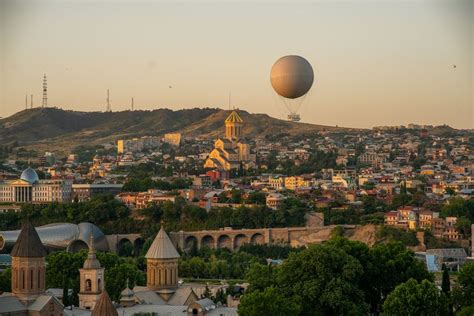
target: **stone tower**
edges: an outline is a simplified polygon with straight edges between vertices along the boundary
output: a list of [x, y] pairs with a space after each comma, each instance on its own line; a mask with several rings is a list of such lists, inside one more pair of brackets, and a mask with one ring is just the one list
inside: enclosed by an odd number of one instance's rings
[[104, 291], [104, 268], [101, 267], [100, 263], [96, 257], [96, 253], [95, 249], [93, 236], [91, 235], [89, 243], [89, 250], [87, 259], [85, 261], [82, 269], [79, 269], [80, 275], [80, 290], [78, 295], [79, 297], [79, 307], [85, 309], [93, 309]]
[[178, 286], [178, 260], [180, 256], [169, 238], [162, 225], [161, 224], [161, 229], [155, 238], [145, 257], [147, 261], [147, 286], [149, 289], [157, 292], [166, 300], [174, 293], [174, 291]]
[[241, 133], [241, 129], [243, 121], [236, 111], [232, 111], [225, 121], [225, 138], [229, 139], [230, 140], [236, 140], [240, 139]]
[[45, 293], [45, 258], [47, 253], [35, 229], [27, 219], [22, 228], [20, 234], [11, 252], [12, 260], [12, 294], [25, 303], [29, 303], [35, 300], [40, 295]]

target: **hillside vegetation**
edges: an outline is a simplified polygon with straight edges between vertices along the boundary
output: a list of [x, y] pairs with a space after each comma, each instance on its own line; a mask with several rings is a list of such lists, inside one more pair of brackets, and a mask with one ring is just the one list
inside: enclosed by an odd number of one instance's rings
[[[159, 109], [151, 111], [94, 112], [68, 111], [56, 108], [35, 108], [21, 111], [9, 117], [0, 120], [0, 138], [4, 144], [17, 142], [22, 146], [37, 146], [43, 144], [47, 144], [51, 146], [76, 146], [84, 144], [99, 144], [127, 137], [136, 137], [148, 135], [157, 136], [170, 132], [180, 132], [187, 136], [194, 136], [215, 137], [223, 133], [223, 122], [229, 113], [229, 111], [213, 108], [196, 108], [173, 111], [168, 109]], [[289, 134], [310, 133], [325, 130], [335, 130], [340, 128], [319, 125], [289, 122], [273, 118], [265, 114], [253, 114], [243, 111], [238, 111], [244, 121], [243, 135], [266, 135], [284, 132]]]

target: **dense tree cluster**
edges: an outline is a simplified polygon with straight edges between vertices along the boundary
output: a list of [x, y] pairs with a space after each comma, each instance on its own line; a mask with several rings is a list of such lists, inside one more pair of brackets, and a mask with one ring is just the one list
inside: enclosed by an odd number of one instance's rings
[[[77, 294], [79, 291], [79, 270], [82, 266], [87, 256], [87, 251], [81, 251], [77, 253], [61, 252], [55, 252], [48, 255], [46, 259], [47, 263], [46, 275], [47, 287], [58, 288], [63, 288], [65, 293], [68, 293], [67, 289], [72, 289], [72, 295], [65, 298], [64, 301], [65, 305], [70, 304], [78, 305], [78, 299]], [[139, 285], [145, 285], [146, 281], [145, 273], [138, 268], [138, 259], [121, 257], [116, 254], [98, 252], [97, 257], [101, 264], [105, 269], [105, 283], [106, 289], [113, 300], [118, 300], [120, 297], [120, 292], [125, 288], [127, 278], [130, 286]]]
[[[313, 245], [302, 251], [290, 254], [287, 260], [277, 267], [273, 267], [256, 264], [252, 265], [247, 275], [247, 280], [250, 284], [249, 290], [242, 299], [239, 311], [241, 315], [254, 315], [265, 314], [265, 301], [278, 300], [282, 299], [282, 303], [290, 306], [297, 301], [297, 306], [292, 307], [293, 315], [365, 315], [369, 313], [380, 313], [385, 300], [398, 285], [411, 279], [422, 281], [433, 282], [433, 276], [427, 271], [422, 262], [416, 259], [413, 253], [405, 248], [401, 243], [393, 242], [377, 245], [370, 248], [365, 244], [348, 240], [341, 237], [335, 237], [323, 244]], [[261, 305], [252, 304], [257, 300], [263, 301]]]
[[[38, 204], [26, 204], [22, 205], [22, 211], [17, 213], [4, 213], [0, 214], [0, 230], [4, 230], [19, 229], [19, 225], [25, 217], [29, 217], [36, 227], [37, 226], [51, 223], [64, 222], [74, 223], [87, 222], [93, 223], [101, 227], [105, 232], [109, 232], [108, 227], [118, 230], [120, 229], [121, 221], [129, 221], [129, 209], [123, 204], [111, 195], [98, 195], [93, 197], [90, 201], [78, 203], [60, 203]], [[116, 221], [113, 226], [109, 226], [112, 221]]]
[[230, 279], [243, 279], [248, 271], [250, 266], [255, 263], [266, 264], [266, 258], [279, 259], [284, 259], [288, 257], [290, 253], [300, 251], [303, 249], [282, 245], [257, 245], [245, 244], [240, 247], [238, 251], [232, 252], [225, 248], [216, 250], [204, 247], [199, 250], [191, 249], [188, 253], [184, 253], [181, 258], [179, 264], [180, 276], [191, 278]]
[[308, 205], [299, 200], [291, 198], [285, 200], [284, 204], [279, 210], [272, 210], [264, 205], [260, 205], [253, 207], [249, 207], [243, 206], [238, 208], [222, 207], [211, 208], [208, 213], [205, 209], [199, 207], [187, 204], [184, 200], [177, 198], [175, 203], [167, 202], [160, 204], [155, 204], [148, 208], [141, 210], [141, 214], [145, 216], [148, 222], [158, 222], [162, 219], [166, 222], [166, 229], [175, 231], [184, 230], [218, 229], [222, 227], [245, 228], [279, 227], [294, 226], [303, 226], [305, 222], [305, 214], [311, 210]]
[[267, 167], [266, 172], [272, 172], [281, 173], [289, 176], [315, 172], [319, 171], [324, 168], [333, 168], [337, 167], [336, 162], [337, 154], [334, 152], [327, 152], [316, 150], [311, 152], [308, 160], [303, 161], [302, 160], [300, 164], [296, 165], [293, 159], [280, 160], [276, 158], [279, 153], [275, 151], [271, 151], [270, 153], [263, 162]]

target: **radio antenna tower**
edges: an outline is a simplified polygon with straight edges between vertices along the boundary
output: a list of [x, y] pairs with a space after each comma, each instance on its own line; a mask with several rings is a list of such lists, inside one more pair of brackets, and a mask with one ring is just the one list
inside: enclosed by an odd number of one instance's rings
[[43, 81], [43, 91], [42, 108], [48, 107], [47, 106], [47, 79], [46, 74], [44, 74]]
[[131, 103], [131, 111], [134, 111], [134, 99], [132, 96]]
[[28, 98], [26, 93], [25, 96], [25, 109], [28, 109]]
[[110, 102], [109, 93], [109, 89], [107, 89], [107, 101], [106, 99], [107, 103], [107, 107], [106, 112], [112, 112]]
[[30, 107], [32, 110], [33, 106], [33, 94], [31, 94], [30, 99]]

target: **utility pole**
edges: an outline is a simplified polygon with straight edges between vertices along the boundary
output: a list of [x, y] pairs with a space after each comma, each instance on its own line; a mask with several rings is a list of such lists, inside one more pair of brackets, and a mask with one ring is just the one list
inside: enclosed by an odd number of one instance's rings
[[48, 107], [47, 106], [47, 79], [46, 74], [44, 74], [43, 81], [43, 91], [42, 108]]
[[106, 99], [107, 105], [106, 112], [112, 112], [111, 107], [109, 95], [109, 89], [107, 89], [107, 101]]

